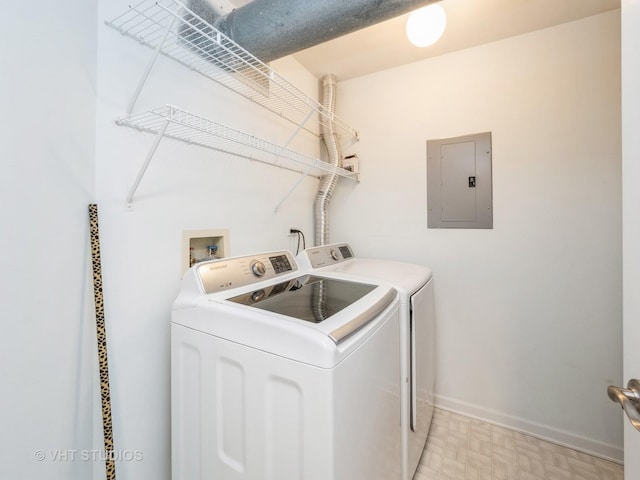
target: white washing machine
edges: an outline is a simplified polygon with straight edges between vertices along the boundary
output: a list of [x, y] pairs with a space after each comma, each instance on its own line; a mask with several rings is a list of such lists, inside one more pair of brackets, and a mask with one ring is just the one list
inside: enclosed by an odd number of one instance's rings
[[371, 280], [363, 282], [301, 272], [291, 252], [281, 251], [198, 263], [186, 273], [172, 312], [171, 338], [172, 404], [172, 480], [377, 480], [401, 479], [399, 296], [391, 285]]
[[375, 259], [357, 258], [348, 243], [337, 243], [307, 249], [299, 254], [297, 258], [300, 268], [314, 274], [330, 274], [335, 277], [361, 281], [383, 281], [392, 285], [400, 294], [401, 374], [402, 381], [401, 398], [402, 440], [402, 479], [413, 479], [425, 446], [433, 415], [435, 378], [435, 326], [433, 281], [431, 270], [423, 266], [407, 263]]

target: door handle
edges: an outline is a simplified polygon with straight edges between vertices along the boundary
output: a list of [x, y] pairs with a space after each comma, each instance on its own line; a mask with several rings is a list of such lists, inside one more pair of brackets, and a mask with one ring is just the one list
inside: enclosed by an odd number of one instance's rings
[[628, 383], [627, 388], [623, 388], [612, 386], [607, 387], [607, 394], [612, 401], [620, 403], [628, 418], [631, 423], [636, 429], [640, 431], [640, 380], [632, 379]]

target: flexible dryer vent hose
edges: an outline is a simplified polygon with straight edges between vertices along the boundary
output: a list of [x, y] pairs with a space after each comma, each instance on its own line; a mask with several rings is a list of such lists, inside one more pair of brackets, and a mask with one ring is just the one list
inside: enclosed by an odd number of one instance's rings
[[[320, 183], [316, 197], [314, 213], [315, 223], [315, 246], [321, 246], [329, 243], [329, 217], [328, 213], [329, 205], [339, 177], [336, 173], [321, 176]], [[321, 138], [326, 148], [328, 159], [328, 163], [332, 166], [342, 168], [342, 154], [337, 135], [332, 120], [321, 124]], [[329, 74], [323, 77], [323, 91], [322, 106], [325, 111], [329, 113], [326, 118], [332, 118], [335, 111], [337, 78], [333, 75]]]
[[[325, 245], [329, 243], [329, 217], [328, 213], [329, 205], [339, 177], [334, 173], [321, 177], [314, 207], [315, 231], [315, 246]], [[335, 167], [342, 168], [342, 154], [339, 142], [338, 136], [335, 132], [333, 122], [329, 120], [327, 124], [321, 123], [321, 138], [326, 148], [328, 157], [328, 163]], [[312, 296], [312, 310], [317, 321], [322, 321], [328, 317], [326, 301], [327, 296], [326, 287], [323, 280], [314, 284]], [[335, 110], [337, 78], [333, 75], [329, 74], [323, 77], [323, 91], [322, 106], [325, 111], [329, 113], [326, 118], [332, 118]]]
[[106, 462], [106, 480], [115, 480], [115, 465], [113, 452], [114, 448], [111, 411], [106, 332], [105, 322], [100, 251], [98, 214], [97, 204], [89, 204], [90, 239], [92, 262], [94, 296], [98, 352], [101, 399], [104, 443]]

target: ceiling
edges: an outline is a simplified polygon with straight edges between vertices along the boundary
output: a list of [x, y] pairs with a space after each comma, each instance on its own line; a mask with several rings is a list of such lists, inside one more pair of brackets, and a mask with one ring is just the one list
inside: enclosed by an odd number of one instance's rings
[[[557, 25], [593, 15], [620, 8], [620, 0], [440, 0], [440, 4], [447, 13], [447, 27], [442, 37], [435, 45], [424, 48], [415, 47], [408, 42], [405, 32], [406, 15], [395, 18], [296, 53], [293, 57], [318, 78], [327, 73], [333, 73], [341, 81], [401, 65]], [[249, 0], [227, 0], [237, 7], [246, 4]]]

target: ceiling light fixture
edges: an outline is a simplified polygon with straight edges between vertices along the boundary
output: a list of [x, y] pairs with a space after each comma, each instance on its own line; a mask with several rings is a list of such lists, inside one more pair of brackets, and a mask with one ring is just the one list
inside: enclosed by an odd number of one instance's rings
[[420, 47], [427, 47], [437, 42], [444, 32], [446, 25], [446, 15], [444, 10], [439, 4], [432, 4], [416, 10], [410, 13], [406, 25], [406, 31], [409, 41], [414, 45]]

